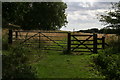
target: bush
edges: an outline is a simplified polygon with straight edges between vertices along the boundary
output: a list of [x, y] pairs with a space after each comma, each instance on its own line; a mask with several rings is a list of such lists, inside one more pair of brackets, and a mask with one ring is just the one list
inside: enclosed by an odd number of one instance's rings
[[101, 72], [105, 77], [106, 75], [106, 79], [111, 80], [119, 80], [120, 78], [120, 47], [118, 46], [120, 46], [118, 41], [116, 42], [117, 41], [113, 42], [112, 43], [112, 47], [110, 47], [107, 49], [98, 53], [98, 57], [95, 58], [94, 61], [99, 72]]
[[29, 63], [29, 56], [30, 54], [29, 49], [27, 49], [24, 47], [19, 46], [19, 47], [9, 49], [9, 51], [3, 51], [2, 59], [3, 67], [3, 72], [2, 70], [3, 74], [2, 72], [3, 79], [10, 78], [8, 79], [21, 78], [36, 78], [36, 73], [35, 68], [32, 67]]
[[7, 50], [8, 48], [8, 41], [7, 36], [8, 38], [7, 34], [5, 35], [3, 35], [2, 38], [2, 50]]

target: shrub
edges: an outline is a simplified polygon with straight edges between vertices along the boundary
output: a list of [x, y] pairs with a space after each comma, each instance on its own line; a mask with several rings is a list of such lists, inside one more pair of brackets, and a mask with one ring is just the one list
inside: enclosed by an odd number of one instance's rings
[[111, 80], [119, 80], [120, 78], [120, 49], [119, 45], [120, 47], [119, 43], [120, 43], [119, 41], [114, 41], [116, 42], [112, 42], [112, 46], [107, 49], [104, 50], [98, 53], [98, 55], [94, 60], [94, 61], [99, 72], [101, 72], [105, 77], [106, 75], [106, 79]]
[[35, 68], [32, 67], [29, 63], [29, 56], [30, 54], [29, 49], [28, 49], [24, 47], [19, 46], [19, 47], [9, 49], [9, 51], [3, 51], [2, 59], [3, 67], [3, 72], [2, 70], [3, 74], [2, 72], [3, 79], [10, 78], [8, 79], [21, 78], [36, 78], [36, 73]]
[[2, 36], [2, 50], [7, 50], [8, 48], [8, 42], [7, 35], [3, 35], [5, 36]]

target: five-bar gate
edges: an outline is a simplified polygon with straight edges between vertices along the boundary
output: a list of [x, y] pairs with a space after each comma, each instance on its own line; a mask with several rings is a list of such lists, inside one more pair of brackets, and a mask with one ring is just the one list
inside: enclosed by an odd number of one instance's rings
[[88, 52], [97, 53], [98, 51], [98, 49], [104, 49], [106, 44], [105, 41], [105, 37], [99, 38], [98, 39], [97, 34], [93, 33], [94, 34], [82, 34], [80, 33], [76, 34], [68, 32], [54, 32], [54, 31], [52, 32], [48, 31], [50, 32], [36, 31], [23, 31], [9, 30], [9, 36], [8, 41], [11, 45], [14, 42], [20, 42], [20, 44], [28, 45], [33, 46], [34, 44], [34, 47], [37, 46], [42, 49], [47, 50], [54, 50], [63, 51], [65, 49], [69, 52], [67, 53], [74, 52]]
[[104, 46], [108, 44], [105, 43], [105, 37], [99, 38], [98, 38], [97, 34], [93, 33], [94, 34], [73, 34], [69, 33], [68, 36], [68, 51], [71, 52], [88, 52], [97, 53], [99, 49], [103, 49], [106, 47]]

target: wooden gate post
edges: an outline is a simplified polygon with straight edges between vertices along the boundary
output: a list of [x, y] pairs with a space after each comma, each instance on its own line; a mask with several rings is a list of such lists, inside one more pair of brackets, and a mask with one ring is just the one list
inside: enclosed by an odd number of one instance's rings
[[39, 49], [41, 47], [40, 36], [40, 31], [39, 34]]
[[105, 37], [103, 35], [102, 40], [102, 49], [105, 49]]
[[18, 36], [18, 31], [15, 31], [15, 37], [17, 40]]
[[68, 33], [68, 37], [67, 48], [67, 54], [70, 54], [71, 52], [71, 33]]
[[12, 44], [12, 39], [13, 33], [12, 35], [13, 31], [11, 30], [9, 30], [8, 37], [8, 43], [11, 44]]
[[97, 53], [97, 34], [94, 33], [93, 36], [93, 53]]

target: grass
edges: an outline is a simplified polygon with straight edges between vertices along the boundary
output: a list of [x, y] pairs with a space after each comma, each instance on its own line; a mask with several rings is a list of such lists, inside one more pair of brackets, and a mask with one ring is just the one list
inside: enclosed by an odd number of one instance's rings
[[97, 56], [97, 54], [87, 55], [83, 54], [85, 55], [63, 55], [60, 53], [58, 53], [54, 51], [50, 52], [52, 51], [48, 51], [42, 60], [41, 59], [38, 63], [34, 64], [34, 67], [36, 67], [38, 72], [38, 74], [37, 72], [38, 78], [104, 78], [104, 77], [98, 74], [97, 71], [95, 71], [93, 67], [92, 58], [93, 56]]

